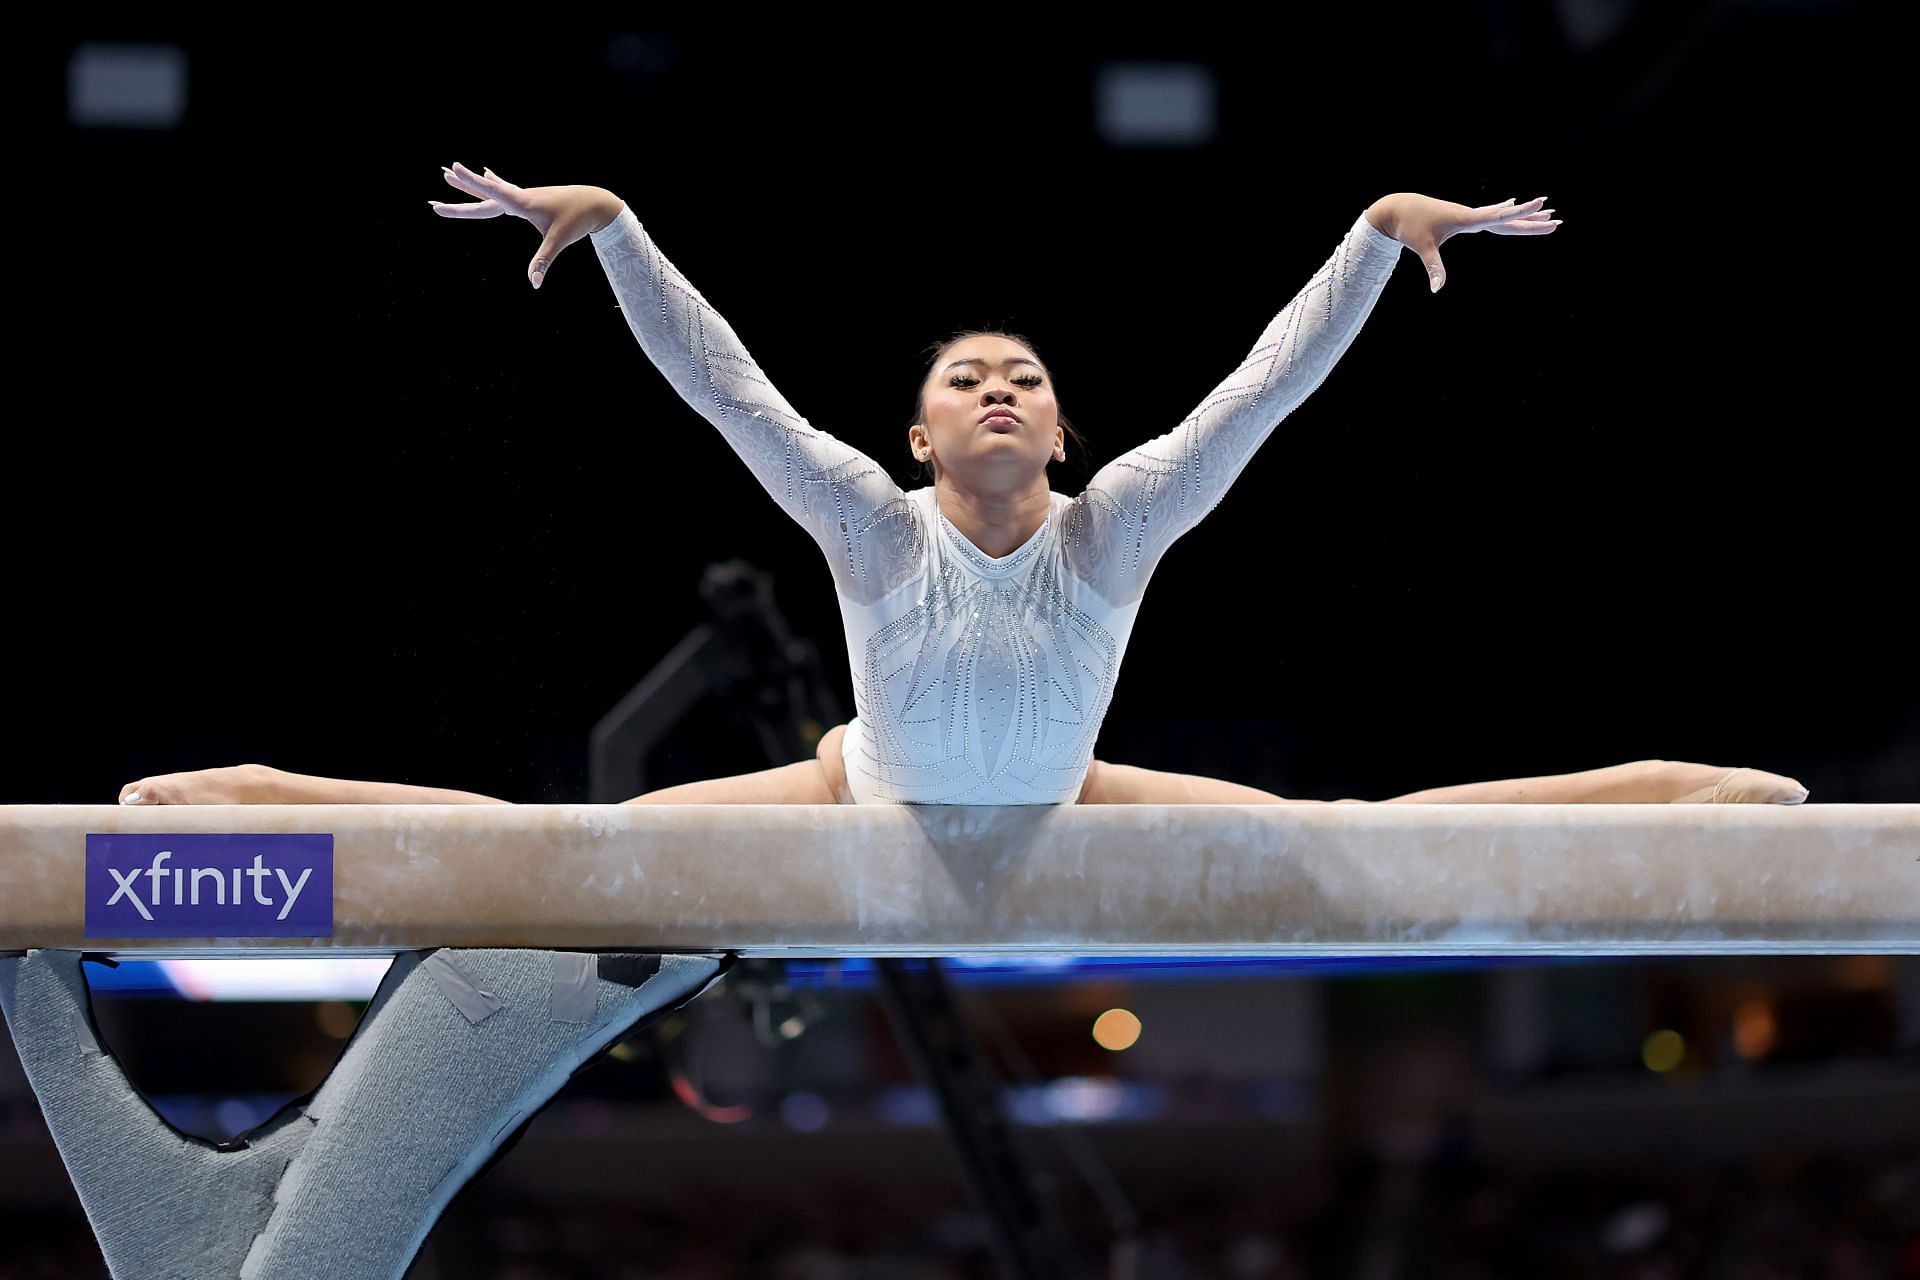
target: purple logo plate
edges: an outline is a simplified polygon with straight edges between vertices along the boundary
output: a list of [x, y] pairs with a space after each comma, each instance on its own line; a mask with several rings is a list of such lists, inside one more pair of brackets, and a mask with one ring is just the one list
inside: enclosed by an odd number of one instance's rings
[[99, 834], [86, 835], [86, 937], [331, 937], [333, 932], [333, 834]]

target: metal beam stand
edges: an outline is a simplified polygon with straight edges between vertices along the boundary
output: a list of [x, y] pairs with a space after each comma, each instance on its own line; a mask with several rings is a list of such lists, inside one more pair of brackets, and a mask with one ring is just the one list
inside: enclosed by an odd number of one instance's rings
[[995, 1254], [1010, 1280], [1075, 1280], [1084, 1275], [1056, 1206], [1037, 1190], [1017, 1129], [1007, 1121], [1000, 1103], [998, 1083], [985, 1064], [963, 1020], [938, 960], [914, 961], [881, 958], [875, 962], [881, 996], [901, 1042], [935, 1094], [971, 1194], [990, 1223]]
[[115, 1280], [333, 1280], [399, 1280], [450, 1200], [514, 1140], [578, 1069], [637, 1027], [693, 1000], [729, 968], [733, 956], [492, 950], [409, 951], [398, 954], [335, 1069], [319, 1087], [244, 1134], [221, 1144], [175, 1130], [149, 1107], [108, 1052], [96, 1028], [79, 951], [38, 950], [0, 957], [0, 1005], [58, 1148]]

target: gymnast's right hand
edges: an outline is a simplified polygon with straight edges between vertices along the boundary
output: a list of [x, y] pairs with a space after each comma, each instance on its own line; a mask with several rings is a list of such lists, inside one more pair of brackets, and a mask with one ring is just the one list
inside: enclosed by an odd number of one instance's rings
[[451, 168], [443, 167], [444, 179], [457, 189], [482, 197], [478, 202], [452, 204], [428, 201], [438, 215], [450, 218], [494, 218], [506, 213], [529, 220], [544, 238], [528, 269], [529, 281], [537, 290], [560, 250], [611, 223], [623, 207], [620, 198], [604, 188], [570, 185], [521, 188], [505, 181], [486, 168], [478, 175], [457, 161]]

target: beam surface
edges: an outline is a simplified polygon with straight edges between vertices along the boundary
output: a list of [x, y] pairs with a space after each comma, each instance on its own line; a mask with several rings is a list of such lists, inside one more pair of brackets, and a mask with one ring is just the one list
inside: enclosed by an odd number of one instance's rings
[[[958, 806], [618, 805], [0, 806], [0, 950], [62, 948], [129, 956], [386, 953], [427, 947], [617, 948], [767, 956], [920, 956], [990, 953], [1147, 955], [1920, 953], [1920, 805], [1609, 805]], [[117, 936], [101, 930], [100, 867], [89, 877], [89, 837], [166, 836], [187, 848], [210, 833], [253, 839], [303, 835], [331, 851], [330, 884], [309, 882], [329, 917], [304, 936], [247, 937], [217, 921], [182, 936]], [[140, 873], [124, 897], [151, 891], [159, 930], [171, 881]]]

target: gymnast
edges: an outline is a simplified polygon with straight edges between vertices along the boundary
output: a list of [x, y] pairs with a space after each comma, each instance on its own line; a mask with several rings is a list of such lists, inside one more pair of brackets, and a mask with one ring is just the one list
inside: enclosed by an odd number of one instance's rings
[[[923, 376], [906, 442], [933, 482], [904, 493], [877, 461], [805, 420], [770, 383], [724, 319], [665, 256], [630, 208], [608, 189], [577, 185], [524, 188], [456, 163], [443, 179], [477, 201], [429, 204], [452, 219], [526, 218], [543, 237], [527, 273], [535, 290], [565, 247], [589, 238], [638, 344], [683, 399], [718, 430], [765, 490], [817, 543], [832, 569], [856, 695], [854, 719], [823, 734], [814, 760], [654, 790], [625, 803], [1194, 804], [1367, 803], [1289, 799], [1239, 783], [1095, 760], [1092, 751], [1147, 584], [1169, 546], [1218, 504], [1261, 443], [1323, 380], [1381, 296], [1403, 246], [1419, 255], [1434, 292], [1445, 282], [1439, 249], [1453, 235], [1546, 236], [1559, 225], [1541, 198], [1473, 208], [1407, 192], [1381, 197], [1351, 223], [1320, 270], [1266, 327], [1243, 360], [1177, 427], [1109, 461], [1076, 499], [1050, 490], [1046, 467], [1085, 442], [1063, 414], [1049, 370], [1033, 345], [1016, 333], [970, 329], [939, 343]], [[1800, 803], [1808, 793], [1791, 777], [1652, 758], [1575, 773], [1436, 787], [1380, 803]], [[314, 777], [248, 764], [142, 778], [121, 789], [121, 803], [508, 803], [474, 793], [413, 785]]]

